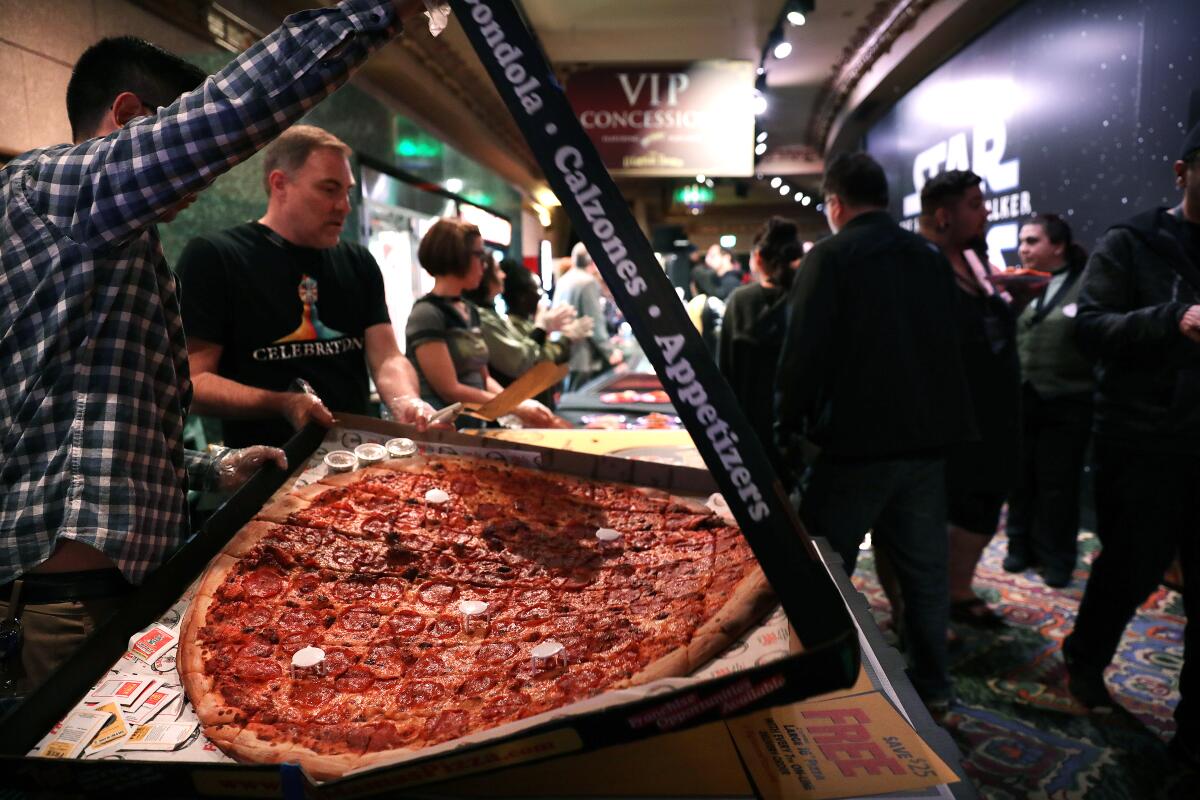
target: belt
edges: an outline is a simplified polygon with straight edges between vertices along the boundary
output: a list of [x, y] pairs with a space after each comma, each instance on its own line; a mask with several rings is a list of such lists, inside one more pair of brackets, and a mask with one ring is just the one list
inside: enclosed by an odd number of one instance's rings
[[[58, 573], [28, 573], [19, 578], [22, 584], [19, 602], [25, 605], [77, 601], [121, 596], [135, 589], [116, 568]], [[11, 598], [15, 581], [0, 584], [0, 601], [6, 601]]]

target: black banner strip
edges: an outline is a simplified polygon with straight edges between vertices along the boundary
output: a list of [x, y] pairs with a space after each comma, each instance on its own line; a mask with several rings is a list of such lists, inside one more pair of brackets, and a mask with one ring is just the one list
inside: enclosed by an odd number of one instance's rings
[[449, 0], [455, 14], [604, 279], [719, 486], [806, 650], [823, 645], [846, 645], [851, 681], [857, 666], [857, 641], [845, 604], [793, 512], [763, 448], [685, 310], [623, 198], [577, 118], [540, 49], [510, 0]]

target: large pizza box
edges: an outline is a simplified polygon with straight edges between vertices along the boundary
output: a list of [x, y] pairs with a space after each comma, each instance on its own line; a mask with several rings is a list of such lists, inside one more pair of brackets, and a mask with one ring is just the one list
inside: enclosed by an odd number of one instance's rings
[[[552, 449], [519, 442], [494, 442], [439, 430], [419, 434], [409, 428], [367, 418], [344, 418], [334, 430], [306, 429], [288, 444], [289, 462], [297, 467], [288, 476], [272, 468], [259, 474], [215, 513], [206, 526], [144, 585], [143, 590], [43, 687], [0, 722], [6, 774], [14, 786], [90, 793], [104, 787], [121, 786], [151, 793], [209, 796], [285, 796], [300, 790], [330, 797], [381, 796], [408, 788], [657, 736], [844, 688], [853, 683], [858, 671], [858, 650], [854, 640], [800, 645], [780, 608], [723, 654], [693, 674], [610, 692], [543, 714], [422, 750], [405, 760], [319, 784], [296, 766], [236, 764], [200, 734], [173, 662], [178, 648], [157, 649], [164, 632], [177, 631], [198, 577], [237, 531], [272, 497], [320, 477], [325, 452], [402, 435], [417, 440], [423, 452], [474, 456], [579, 477], [661, 489], [674, 494], [712, 500], [713, 482], [705, 470]], [[104, 696], [138, 680], [128, 704]], [[129, 747], [139, 724], [142, 728], [140, 747]], [[803, 592], [803, 587], [782, 586], [776, 592]], [[812, 608], [813, 615], [846, 611]], [[89, 738], [75, 747], [63, 740]]]

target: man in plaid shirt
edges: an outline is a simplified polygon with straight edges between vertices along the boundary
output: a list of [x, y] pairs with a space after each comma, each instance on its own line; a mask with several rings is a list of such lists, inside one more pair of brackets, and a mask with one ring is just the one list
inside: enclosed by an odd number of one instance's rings
[[[253, 154], [347, 80], [356, 67], [399, 32], [400, 21], [423, 11], [422, 0], [344, 0], [337, 7], [298, 13], [211, 78], [169, 53], [134, 39], [105, 40], [83, 55], [67, 89], [74, 143], [29, 151], [0, 168], [0, 357], [0, 619], [20, 616], [25, 640], [20, 656], [29, 689], [62, 662], [116, 606], [116, 598], [166, 559], [188, 536], [185, 500], [188, 466], [181, 435], [192, 389], [174, 276], [164, 260], [155, 223], [170, 220], [215, 178]], [[226, 460], [228, 484], [245, 477], [267, 458], [282, 458], [281, 451], [251, 447]]]

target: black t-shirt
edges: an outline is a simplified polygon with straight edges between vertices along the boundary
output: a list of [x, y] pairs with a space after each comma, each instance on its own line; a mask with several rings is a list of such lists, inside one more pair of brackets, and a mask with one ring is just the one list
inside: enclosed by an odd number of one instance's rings
[[[219, 375], [250, 386], [277, 391], [285, 391], [296, 377], [307, 380], [332, 412], [364, 413], [367, 409], [369, 385], [365, 357], [365, 329], [389, 321], [382, 277], [372, 255], [362, 246], [344, 242], [323, 251], [294, 245], [255, 221], [191, 240], [179, 260], [181, 309], [186, 335], [221, 345], [223, 349], [218, 368]], [[282, 417], [252, 420], [223, 419], [226, 445], [238, 447], [254, 444], [282, 444], [294, 433]]]

